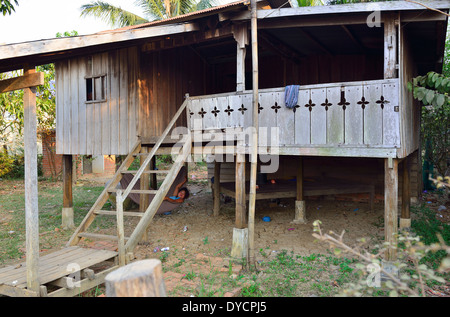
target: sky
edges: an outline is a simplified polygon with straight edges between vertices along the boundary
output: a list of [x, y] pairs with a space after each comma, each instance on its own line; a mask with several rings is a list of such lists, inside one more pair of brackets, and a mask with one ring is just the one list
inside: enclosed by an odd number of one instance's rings
[[[92, 17], [80, 17], [81, 12], [80, 7], [84, 4], [88, 4], [92, 0], [18, 0], [19, 5], [14, 5], [16, 11], [9, 15], [4, 16], [0, 13], [0, 44], [6, 44], [45, 39], [54, 38], [58, 32], [62, 33], [75, 30], [81, 35], [90, 34], [111, 29], [110, 25]], [[106, 0], [110, 3], [137, 14], [141, 13], [137, 7], [133, 5], [136, 0]]]

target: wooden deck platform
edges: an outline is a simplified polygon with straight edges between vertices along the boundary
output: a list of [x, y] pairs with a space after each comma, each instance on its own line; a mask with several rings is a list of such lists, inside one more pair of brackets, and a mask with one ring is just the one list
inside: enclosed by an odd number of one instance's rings
[[103, 283], [105, 275], [119, 267], [114, 263], [105, 269], [95, 272], [92, 267], [102, 262], [115, 259], [117, 255], [116, 251], [102, 250], [75, 246], [64, 248], [60, 250], [44, 255], [39, 258], [39, 282], [41, 286], [39, 294], [31, 290], [27, 289], [27, 281], [26, 262], [24, 262], [0, 268], [0, 295], [23, 297], [26, 296], [74, 296], [86, 290]]
[[[304, 181], [304, 197], [313, 196], [345, 194], [368, 193], [369, 195], [369, 201], [371, 209], [373, 208], [374, 194], [375, 190], [374, 185], [360, 184], [354, 184], [337, 180], [327, 180], [326, 182], [314, 181]], [[267, 199], [290, 198], [296, 198], [297, 194], [296, 181], [286, 180], [276, 180], [275, 185], [269, 182], [259, 185], [256, 191], [256, 200]], [[235, 198], [235, 182], [225, 182], [220, 184], [220, 192], [228, 196]], [[249, 181], [246, 184], [246, 200], [249, 200]]]

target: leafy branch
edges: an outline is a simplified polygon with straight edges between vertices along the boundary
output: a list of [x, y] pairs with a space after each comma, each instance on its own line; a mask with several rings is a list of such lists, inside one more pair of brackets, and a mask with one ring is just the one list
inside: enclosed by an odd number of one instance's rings
[[[397, 240], [404, 246], [401, 248], [384, 243], [381, 247], [377, 245], [378, 253], [370, 253], [364, 245], [366, 241], [363, 239], [358, 240], [360, 244], [354, 247], [348, 246], [343, 240], [345, 230], [339, 235], [331, 231], [327, 234], [322, 232], [320, 219], [313, 222], [314, 230], [313, 236], [320, 241], [329, 243], [334, 249], [336, 255], [343, 253], [348, 253], [360, 259], [364, 263], [377, 265], [379, 272], [385, 275], [388, 279], [384, 285], [390, 289], [389, 296], [398, 296], [399, 292], [407, 294], [411, 296], [426, 296], [425, 287], [426, 280], [434, 280], [442, 283], [446, 281], [441, 277], [436, 275], [434, 271], [420, 262], [427, 252], [435, 252], [441, 250], [445, 250], [450, 255], [450, 247], [446, 245], [441, 236], [437, 236], [440, 242], [427, 246], [420, 242], [420, 238], [410, 236], [408, 232], [402, 232]], [[382, 266], [380, 258], [387, 247], [398, 249], [399, 259], [403, 259], [407, 263], [413, 264], [416, 273], [411, 275], [407, 274], [394, 274], [389, 270]], [[362, 264], [357, 265], [361, 273], [361, 278], [358, 284], [349, 284], [349, 288], [344, 291], [344, 295], [361, 296], [369, 287], [367, 283], [368, 279], [362, 279], [367, 273], [367, 267]], [[450, 256], [443, 260], [439, 269], [438, 273], [450, 272]], [[408, 264], [399, 262], [394, 265], [399, 269], [407, 268]], [[411, 286], [418, 283], [420, 287], [420, 293]]]
[[408, 82], [408, 89], [413, 92], [414, 98], [420, 101], [425, 105], [430, 105], [436, 107], [441, 107], [449, 104], [450, 82], [449, 78], [441, 74], [431, 71], [426, 75], [413, 78], [412, 82]]
[[413, 97], [422, 103], [426, 107], [422, 107], [422, 122], [421, 127], [422, 141], [426, 143], [422, 144], [423, 149], [429, 148], [426, 145], [432, 145], [430, 150], [426, 159], [434, 165], [440, 174], [445, 176], [447, 171], [447, 159], [449, 155], [450, 147], [450, 99], [449, 95], [450, 91], [450, 78], [442, 74], [434, 72], [428, 72], [426, 75], [415, 77], [408, 84], [408, 89], [413, 92]]

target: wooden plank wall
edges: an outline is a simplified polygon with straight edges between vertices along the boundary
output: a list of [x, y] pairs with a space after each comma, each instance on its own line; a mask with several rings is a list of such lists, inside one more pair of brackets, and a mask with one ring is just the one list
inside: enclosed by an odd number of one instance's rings
[[[391, 148], [400, 147], [399, 113], [393, 110], [399, 106], [398, 95], [398, 79], [386, 80], [309, 85], [300, 86], [299, 97], [295, 109], [285, 108], [284, 95], [284, 88], [267, 89], [259, 93], [259, 124], [260, 130], [259, 145], [264, 146], [290, 145], [301, 146], [331, 146], [344, 145], [352, 147], [382, 147]], [[247, 91], [233, 96], [219, 94], [205, 96], [196, 100], [194, 96], [188, 106], [190, 115], [190, 126], [193, 130], [218, 128], [241, 127], [245, 130], [251, 125], [252, 116], [251, 93]], [[200, 121], [202, 126], [196, 126]], [[345, 100], [346, 106], [342, 106]]]
[[[86, 56], [63, 61], [56, 64], [56, 150], [57, 154], [110, 155], [126, 155], [137, 140], [137, 114], [139, 97], [137, 87], [139, 61], [136, 47], [132, 47], [93, 55], [91, 65]], [[99, 102], [86, 102], [86, 77], [106, 74], [106, 100]]]
[[407, 29], [402, 27], [400, 30], [400, 75], [401, 85], [400, 89], [401, 103], [400, 107], [401, 111], [401, 122], [402, 152], [398, 154], [402, 157], [405, 157], [418, 149], [420, 144], [420, 126], [421, 106], [419, 102], [414, 99], [412, 93], [407, 88], [407, 83], [411, 81], [413, 77], [417, 76], [417, 70], [416, 70], [412, 51], [409, 44]]
[[[351, 81], [372, 80], [383, 79], [383, 55], [337, 55], [333, 56], [323, 55], [315, 55], [301, 58], [299, 61], [295, 62], [288, 59], [271, 56], [263, 56], [259, 58], [259, 88], [263, 89], [266, 88], [280, 87], [293, 84], [302, 85]], [[251, 72], [251, 60], [247, 59], [246, 64], [247, 68], [247, 72]], [[251, 90], [251, 85], [246, 87]]]
[[[225, 76], [227, 72], [235, 72], [235, 65], [224, 72], [223, 65], [210, 64], [192, 49], [188, 47], [183, 47], [159, 51], [142, 53], [141, 58], [140, 86], [139, 135], [144, 139], [160, 135], [177, 110], [181, 105], [187, 93], [193, 96], [235, 90], [235, 77]], [[186, 116], [182, 115], [175, 126], [186, 126]]]

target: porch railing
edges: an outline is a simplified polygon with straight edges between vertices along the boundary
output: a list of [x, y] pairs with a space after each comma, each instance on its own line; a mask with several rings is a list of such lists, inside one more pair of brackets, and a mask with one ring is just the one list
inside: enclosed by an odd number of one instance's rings
[[[294, 108], [290, 109], [285, 106], [284, 88], [269, 89], [261, 90], [259, 96], [259, 122], [260, 130], [259, 145], [270, 145], [302, 147], [353, 147], [396, 148], [400, 147], [399, 104], [399, 98], [398, 79], [323, 84], [303, 86], [299, 88], [298, 101]], [[204, 96], [190, 97], [187, 108], [189, 127], [192, 131], [231, 128], [239, 127], [245, 129], [252, 126], [252, 91], [246, 91]]]

